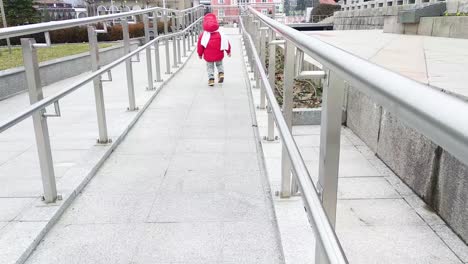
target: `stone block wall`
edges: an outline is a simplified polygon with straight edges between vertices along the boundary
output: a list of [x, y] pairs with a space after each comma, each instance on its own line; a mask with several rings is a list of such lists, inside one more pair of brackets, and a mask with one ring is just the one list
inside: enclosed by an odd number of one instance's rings
[[440, 158], [438, 178], [436, 180], [437, 185], [435, 189], [436, 191], [436, 196], [434, 200], [434, 206], [441, 217], [446, 220], [455, 231], [467, 242], [468, 234], [468, 229], [467, 225], [468, 221], [468, 167], [461, 163], [455, 158], [447, 152], [443, 151]]
[[346, 125], [367, 144], [386, 165], [431, 206], [464, 241], [468, 243], [468, 194], [468, 166], [463, 164], [447, 152], [420, 133], [403, 122], [396, 116], [374, 102], [367, 96], [353, 87], [348, 87], [346, 108], [347, 116]]
[[441, 37], [460, 38], [468, 38], [468, 16], [459, 16], [461, 17], [453, 16], [446, 16], [442, 17], [425, 17], [421, 18], [419, 25], [418, 32], [419, 35], [424, 35]]
[[347, 100], [346, 113], [347, 111], [346, 123], [348, 127], [361, 137], [366, 144], [372, 151], [376, 152], [377, 148], [378, 138], [382, 108], [378, 105], [371, 101], [369, 97], [365, 96], [357, 90], [350, 87], [347, 92]]
[[375, 9], [368, 9], [364, 10], [357, 10], [343, 11], [335, 12], [334, 17], [334, 30], [354, 30], [375, 29], [379, 29], [383, 28], [384, 22], [384, 14], [383, 10]]
[[334, 13], [334, 30], [354, 30], [377, 29], [384, 29], [384, 20], [388, 17], [392, 17], [397, 20], [398, 11], [404, 10], [411, 7], [410, 6], [399, 6], [389, 6], [378, 8], [357, 9], [353, 10], [339, 11]]
[[396, 16], [388, 16], [384, 18], [384, 33], [406, 34], [415, 35], [422, 35], [439, 37], [460, 38], [468, 39], [468, 16], [452, 16], [430, 17], [421, 17], [419, 23], [409, 24], [405, 24], [399, 23]]

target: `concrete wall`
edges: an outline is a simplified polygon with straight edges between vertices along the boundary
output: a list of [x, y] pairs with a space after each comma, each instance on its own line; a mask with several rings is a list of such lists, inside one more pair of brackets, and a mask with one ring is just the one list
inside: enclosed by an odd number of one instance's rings
[[389, 167], [409, 186], [433, 208], [453, 229], [464, 241], [468, 243], [468, 194], [468, 167], [462, 164], [455, 158], [421, 134], [407, 125], [394, 115], [375, 103], [368, 97], [353, 87], [349, 87], [347, 95], [347, 118], [346, 125], [363, 140], [376, 154]]
[[[405, 10], [423, 7], [430, 3], [408, 4], [407, 0], [402, 1], [392, 1], [392, 6], [387, 6], [389, 2], [371, 2], [363, 3], [357, 2], [356, 4], [343, 6], [344, 11], [339, 11], [334, 13], [334, 30], [354, 30], [377, 29], [384, 29], [384, 33], [409, 34], [415, 34], [442, 37], [463, 38], [468, 38], [468, 16], [422, 17], [419, 24], [400, 24], [398, 21], [398, 12]], [[464, 13], [468, 13], [468, 0], [450, 0], [446, 2], [447, 12], [453, 14], [459, 12]]]
[[417, 34], [422, 35], [442, 37], [459, 38], [463, 38], [468, 39], [468, 16], [459, 16], [461, 17], [453, 16], [445, 16], [443, 17], [427, 17], [421, 18]]
[[419, 23], [411, 24], [404, 24], [398, 23], [397, 17], [384, 17], [384, 32], [387, 33], [404, 34], [433, 36], [438, 37], [461, 38], [468, 39], [468, 16], [452, 16], [430, 17], [422, 17]]
[[[40, 64], [40, 76], [42, 87], [53, 83], [91, 70], [89, 53], [84, 53], [75, 55], [44, 62]], [[19, 93], [23, 92], [27, 89], [26, 76], [25, 78], [24, 66], [16, 68], [0, 71], [0, 100], [2, 100]], [[100, 53], [100, 57], [101, 65], [107, 64], [123, 55], [123, 48], [119, 46], [103, 49]], [[132, 43], [132, 49], [134, 49], [138, 46], [138, 42]]]
[[390, 19], [396, 23], [398, 19], [398, 12], [400, 11], [409, 9], [417, 7], [419, 5], [398, 5], [395, 3], [391, 6], [385, 6], [378, 8], [370, 8], [362, 9], [362, 6], [358, 9], [334, 12], [334, 30], [353, 30], [376, 29], [384, 29], [384, 20]]
[[[383, 28], [384, 22], [384, 17], [387, 13], [387, 9], [362, 9], [364, 10], [359, 10], [339, 11], [334, 13], [334, 30], [352, 30], [375, 29], [379, 29]], [[388, 10], [393, 10], [392, 8]]]

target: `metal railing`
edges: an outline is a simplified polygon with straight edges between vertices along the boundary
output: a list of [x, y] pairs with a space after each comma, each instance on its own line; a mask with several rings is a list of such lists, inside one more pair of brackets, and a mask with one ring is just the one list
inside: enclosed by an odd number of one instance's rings
[[196, 13], [203, 9], [203, 5], [182, 10], [169, 9], [157, 7], [122, 13], [99, 16], [89, 17], [86, 18], [47, 22], [20, 26], [10, 27], [0, 30], [0, 39], [3, 39], [45, 32], [77, 26], [81, 26], [93, 24], [119, 19], [128, 19], [126, 18], [142, 15], [156, 14], [156, 16], [163, 19], [166, 18], [170, 18], [174, 13], [177, 17], [184, 13], [184, 16], [188, 16], [202, 15]]
[[[186, 55], [187, 50], [196, 46], [197, 36], [200, 31], [204, 7], [200, 6], [180, 11], [171, 9], [153, 8], [111, 15], [37, 24], [9, 28], [0, 30], [0, 39], [44, 32], [47, 43], [36, 43], [34, 39], [28, 38], [21, 38], [22, 50], [30, 102], [30, 106], [6, 120], [0, 122], [0, 133], [17, 124], [27, 118], [32, 117], [39, 159], [44, 194], [43, 198], [46, 203], [52, 203], [58, 199], [47, 118], [60, 116], [60, 100], [84, 85], [92, 81], [94, 85], [94, 93], [99, 134], [97, 142], [102, 145], [112, 142], [108, 135], [102, 82], [112, 81], [111, 70], [122, 63], [126, 64], [126, 75], [129, 105], [128, 111], [138, 110], [136, 105], [132, 63], [139, 62], [139, 55], [142, 51], [146, 51], [146, 65], [148, 81], [148, 90], [155, 90], [154, 82], [161, 82], [160, 43], [164, 41], [167, 74], [171, 74], [171, 65], [169, 45], [169, 39], [173, 44], [172, 56], [173, 54], [172, 67], [177, 69], [182, 62], [181, 57]], [[39, 66], [37, 56], [37, 49], [51, 46], [48, 31], [81, 25], [87, 25], [90, 50], [92, 72], [60, 91], [44, 99], [39, 74]], [[101, 67], [99, 63], [99, 51], [97, 34], [107, 32], [106, 21], [119, 19], [122, 25], [124, 56], [106, 65]], [[142, 16], [145, 35], [145, 44], [133, 51], [130, 48], [130, 40], [127, 17]], [[157, 36], [157, 19], [162, 19], [164, 23], [164, 35]], [[156, 81], [153, 77], [151, 49], [154, 45], [154, 52], [156, 72]], [[153, 20], [154, 32], [154, 39], [150, 41], [150, 20]], [[53, 104], [56, 113], [46, 113], [46, 107]], [[95, 29], [94, 23], [104, 23], [104, 29]], [[171, 17], [172, 33], [169, 34], [169, 17]], [[104, 79], [100, 76], [107, 73], [108, 79]], [[138, 57], [134, 61], [132, 57]]]
[[[293, 101], [292, 85], [294, 70], [294, 52], [290, 47], [285, 53], [284, 83], [285, 93], [282, 110], [277, 101], [273, 90], [275, 77], [274, 71], [275, 67], [275, 45], [284, 43], [275, 39], [273, 30], [265, 27], [260, 27], [258, 19], [253, 21], [252, 17], [247, 17], [245, 22], [240, 18], [240, 28], [242, 32], [250, 66], [254, 73], [257, 82], [256, 87], [261, 89], [260, 108], [266, 108], [266, 98], [268, 102], [268, 133], [267, 140], [274, 140], [274, 121], [276, 124], [283, 144], [282, 159], [282, 179], [280, 197], [285, 198], [290, 197], [292, 193], [296, 192], [292, 186], [296, 186], [300, 188], [311, 224], [316, 235], [316, 263], [347, 263], [345, 255], [330, 223], [303, 159], [292, 135], [292, 105]], [[270, 54], [269, 59], [268, 76], [265, 70], [266, 54], [265, 46], [266, 30], [270, 30], [269, 34]], [[261, 32], [254, 34], [253, 30], [259, 28]], [[291, 178], [291, 170], [295, 176]], [[297, 184], [292, 180], [297, 179]], [[252, 39], [252, 35], [258, 35]]]
[[[463, 163], [468, 165], [468, 123], [465, 116], [468, 111], [468, 103], [456, 97], [442, 92], [383, 68], [310, 36], [293, 29], [262, 14], [248, 6], [246, 15], [241, 18], [241, 27], [248, 56], [248, 62], [257, 81], [256, 87], [260, 89], [260, 108], [264, 108], [268, 102], [268, 133], [267, 140], [274, 140], [274, 120], [280, 133], [283, 144], [280, 197], [286, 198], [298, 192], [298, 187], [304, 199], [308, 214], [317, 236], [316, 263], [346, 263], [346, 259], [333, 230], [335, 225], [338, 182], [338, 175], [343, 102], [346, 86], [349, 85], [358, 89], [413, 128], [421, 133], [450, 153]], [[291, 133], [292, 126], [293, 86], [294, 79], [304, 79], [321, 80], [323, 85], [319, 167], [319, 178], [316, 188], [313, 183]], [[279, 107], [272, 88], [275, 84], [275, 58], [277, 45], [284, 46], [284, 75], [283, 108]], [[311, 71], [303, 71], [303, 65], [305, 53], [320, 64], [321, 70]], [[266, 72], [267, 47], [268, 45], [268, 76]]]

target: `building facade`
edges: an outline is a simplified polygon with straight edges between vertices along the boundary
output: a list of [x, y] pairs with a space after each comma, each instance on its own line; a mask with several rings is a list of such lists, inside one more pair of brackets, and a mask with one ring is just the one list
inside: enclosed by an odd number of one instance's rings
[[137, 10], [150, 7], [164, 7], [172, 9], [176, 9], [180, 10], [192, 7], [192, 0], [94, 0], [93, 2], [89, 1], [88, 5], [93, 5], [93, 9], [96, 10], [96, 14], [112, 13], [116, 13], [128, 11], [133, 10]]
[[262, 13], [266, 15], [273, 15], [277, 12], [276, 3], [272, 0], [215, 0], [211, 0], [210, 6], [211, 8], [211, 12], [215, 14], [220, 22], [224, 22], [229, 23], [234, 22], [238, 22], [238, 18], [240, 14], [240, 7], [244, 5], [248, 5], [252, 6], [257, 10]]
[[75, 9], [72, 4], [66, 3], [60, 0], [38, 0], [34, 2], [35, 9], [40, 13], [42, 22], [55, 21], [64, 20], [77, 18], [77, 13]]

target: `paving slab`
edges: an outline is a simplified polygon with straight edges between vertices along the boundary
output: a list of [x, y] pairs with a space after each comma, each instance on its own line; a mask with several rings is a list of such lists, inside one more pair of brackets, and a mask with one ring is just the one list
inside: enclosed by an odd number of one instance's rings
[[468, 65], [468, 39], [462, 39], [426, 36], [416, 35], [409, 35], [385, 33], [381, 30], [341, 30], [336, 31], [311, 31], [306, 34], [316, 37], [325, 42], [391, 70], [410, 78], [464, 98], [468, 100], [468, 89], [466, 85], [468, 81], [468, 77], [465, 73]]

